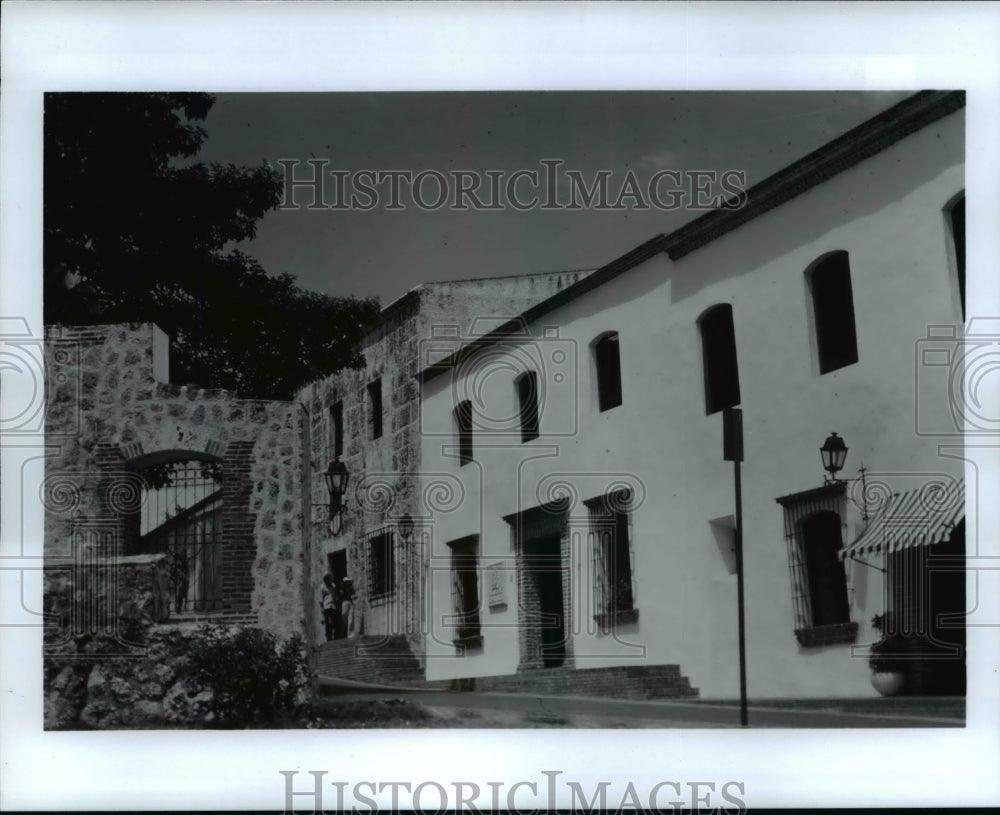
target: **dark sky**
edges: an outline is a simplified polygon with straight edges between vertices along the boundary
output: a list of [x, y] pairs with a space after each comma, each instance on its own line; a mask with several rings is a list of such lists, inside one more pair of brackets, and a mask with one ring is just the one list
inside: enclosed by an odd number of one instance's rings
[[[598, 170], [609, 170], [610, 199], [616, 198], [631, 169], [643, 189], [657, 170], [743, 170], [750, 186], [910, 93], [810, 92], [439, 92], [435, 93], [222, 93], [204, 124], [209, 135], [198, 159], [242, 164], [283, 159], [328, 159], [327, 170], [400, 170], [473, 171], [484, 181], [478, 197], [488, 200], [486, 171], [504, 172], [504, 183], [517, 169], [543, 171], [542, 159], [562, 159], [560, 171], [579, 170], [588, 184]], [[290, 272], [307, 288], [335, 295], [376, 295], [385, 305], [420, 282], [598, 267], [658, 233], [669, 232], [700, 214], [689, 209], [640, 211], [631, 205], [620, 211], [518, 211], [508, 206], [496, 211], [422, 211], [402, 195], [403, 211], [308, 210], [309, 191], [295, 193], [301, 209], [271, 212], [261, 222], [257, 239], [245, 247], [272, 273]], [[437, 183], [429, 178], [423, 189], [427, 201], [437, 197]], [[522, 181], [518, 189], [522, 200], [530, 199], [530, 183]], [[560, 201], [569, 198], [564, 177], [559, 188]], [[333, 179], [326, 180], [328, 203], [334, 196]], [[660, 188], [664, 201], [672, 179], [667, 177]], [[298, 172], [306, 176], [313, 171], [303, 163]]]

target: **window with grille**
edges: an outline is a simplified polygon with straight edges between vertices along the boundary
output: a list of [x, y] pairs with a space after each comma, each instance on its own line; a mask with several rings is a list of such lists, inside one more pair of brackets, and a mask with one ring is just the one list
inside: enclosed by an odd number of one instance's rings
[[144, 482], [145, 497], [138, 520], [138, 536], [132, 548], [135, 554], [166, 553], [167, 559], [171, 611], [176, 613], [219, 610], [222, 604], [222, 466], [220, 461], [199, 458], [171, 460], [137, 469]]
[[848, 252], [840, 250], [830, 253], [812, 266], [806, 273], [813, 304], [814, 326], [820, 373], [824, 374], [858, 362], [858, 354], [849, 259]]
[[389, 596], [394, 592], [395, 584], [395, 571], [393, 533], [387, 530], [383, 530], [369, 535], [367, 543], [367, 550], [368, 566], [367, 570], [368, 588], [368, 597], [373, 600]]
[[458, 433], [460, 467], [473, 461], [473, 448], [472, 405], [470, 400], [464, 400], [457, 405], [454, 411], [454, 415]]
[[606, 626], [635, 620], [638, 616], [634, 601], [629, 505], [632, 495], [626, 490], [592, 499], [586, 503], [590, 513], [592, 570], [594, 577], [594, 619]]
[[596, 339], [593, 345], [594, 358], [596, 368], [599, 410], [603, 412], [622, 405], [621, 366], [619, 336], [617, 332], [610, 332]]
[[740, 389], [732, 305], [720, 304], [710, 308], [703, 313], [698, 321], [701, 338], [706, 409], [707, 416], [740, 403]]
[[480, 616], [480, 582], [478, 557], [479, 539], [477, 534], [447, 543], [451, 551], [452, 603], [454, 631], [453, 640], [456, 645], [466, 648], [480, 647], [482, 643]]
[[795, 633], [801, 645], [816, 645], [855, 641], [859, 625], [850, 621], [850, 596], [845, 567], [838, 554], [843, 545], [844, 516], [846, 508], [845, 485], [837, 482], [817, 489], [776, 499], [784, 507], [786, 539], [792, 592]]
[[539, 437], [538, 374], [533, 371], [526, 371], [515, 380], [515, 384], [519, 407], [519, 414], [522, 443]]

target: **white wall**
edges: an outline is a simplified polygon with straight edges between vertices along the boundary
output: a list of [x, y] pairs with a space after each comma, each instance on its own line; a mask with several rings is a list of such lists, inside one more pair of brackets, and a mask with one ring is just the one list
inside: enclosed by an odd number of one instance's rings
[[[480, 532], [483, 565], [514, 556], [510, 531], [502, 516], [547, 501], [546, 483], [562, 473], [583, 500], [602, 493], [612, 481], [633, 479], [645, 488], [645, 500], [633, 513], [637, 623], [622, 628], [618, 638], [641, 645], [650, 663], [677, 663], [705, 698], [737, 695], [735, 583], [709, 521], [733, 514], [732, 465], [722, 461], [721, 414], [705, 415], [697, 316], [714, 303], [733, 304], [745, 432], [744, 511], [747, 610], [748, 691], [752, 697], [871, 695], [866, 659], [850, 657], [849, 645], [801, 649], [796, 641], [782, 510], [774, 498], [823, 485], [818, 447], [835, 430], [851, 447], [843, 476], [850, 479], [862, 463], [879, 479], [906, 490], [928, 473], [962, 474], [959, 461], [938, 457], [937, 440], [916, 435], [915, 427], [947, 427], [950, 421], [945, 388], [932, 384], [916, 415], [914, 393], [945, 372], [919, 366], [918, 344], [932, 324], [961, 324], [957, 284], [949, 260], [943, 206], [963, 188], [963, 116], [961, 111], [927, 127], [885, 151], [675, 262], [661, 255], [547, 315], [530, 328], [537, 341], [495, 349], [424, 385], [421, 422], [424, 472], [461, 480], [465, 495], [455, 508], [433, 514], [434, 553], [446, 557], [445, 541]], [[804, 270], [818, 257], [836, 248], [850, 252], [859, 363], [820, 376]], [[514, 371], [533, 358], [546, 363], [541, 438], [522, 445], [518, 435], [476, 437], [476, 463], [462, 468], [442, 454], [442, 445], [455, 444], [451, 411], [458, 398], [481, 399], [480, 414], [515, 416]], [[504, 614], [483, 613], [485, 645], [481, 655], [427, 660], [429, 678], [512, 672], [517, 667], [516, 586], [510, 583], [511, 600]], [[598, 413], [590, 341], [606, 330], [620, 332], [624, 405]], [[861, 624], [858, 646], [871, 642], [869, 618], [881, 609], [879, 573], [850, 565], [852, 619]], [[597, 664], [582, 654], [608, 655], [596, 663], [628, 664], [628, 648], [605, 637], [579, 633], [573, 640], [577, 668]], [[856, 509], [849, 514], [848, 540], [862, 528]], [[447, 583], [442, 577], [434, 596], [447, 601]], [[545, 326], [558, 327], [558, 338], [545, 338]], [[557, 350], [567, 353], [567, 363], [553, 362]]]

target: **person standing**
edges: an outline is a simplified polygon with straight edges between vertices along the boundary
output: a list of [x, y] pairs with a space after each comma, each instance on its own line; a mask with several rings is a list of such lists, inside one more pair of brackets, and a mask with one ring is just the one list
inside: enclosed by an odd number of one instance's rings
[[354, 603], [356, 595], [354, 589], [352, 580], [349, 578], [345, 578], [342, 583], [340, 588], [341, 604], [341, 623], [346, 637], [351, 638], [355, 636], [355, 620]]
[[328, 573], [323, 577], [323, 585], [321, 589], [321, 606], [324, 624], [326, 641], [330, 641], [334, 639], [336, 627], [336, 623], [337, 591], [332, 574]]

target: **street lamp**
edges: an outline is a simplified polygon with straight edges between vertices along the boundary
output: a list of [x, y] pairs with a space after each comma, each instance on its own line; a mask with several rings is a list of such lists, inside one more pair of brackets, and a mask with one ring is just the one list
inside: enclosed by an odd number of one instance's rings
[[843, 468], [848, 449], [842, 438], [834, 431], [825, 441], [823, 445], [820, 449], [824, 469], [830, 473], [829, 482], [837, 482], [836, 474]]
[[330, 499], [329, 508], [329, 526], [331, 533], [335, 536], [339, 535], [343, 526], [343, 516], [346, 511], [346, 507], [342, 501], [349, 479], [349, 473], [345, 465], [338, 459], [334, 459], [329, 464], [327, 470], [323, 473]]

